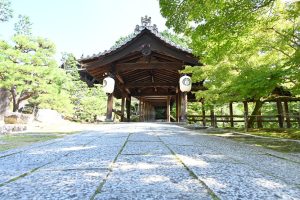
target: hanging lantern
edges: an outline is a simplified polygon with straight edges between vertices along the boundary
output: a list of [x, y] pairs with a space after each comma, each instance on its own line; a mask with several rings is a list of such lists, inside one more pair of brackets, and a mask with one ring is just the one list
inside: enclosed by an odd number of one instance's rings
[[109, 94], [113, 93], [115, 84], [115, 80], [112, 78], [108, 76], [109, 77], [104, 78], [103, 83], [103, 88], [104, 92]]
[[185, 75], [181, 77], [179, 81], [180, 89], [182, 92], [189, 92], [191, 90], [192, 82], [191, 78], [189, 76]]

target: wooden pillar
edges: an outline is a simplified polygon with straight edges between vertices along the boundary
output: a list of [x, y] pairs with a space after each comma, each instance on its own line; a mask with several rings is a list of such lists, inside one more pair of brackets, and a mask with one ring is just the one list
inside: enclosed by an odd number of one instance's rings
[[244, 123], [246, 133], [248, 130], [248, 111], [249, 113], [248, 109], [249, 111], [248, 106], [248, 102], [246, 101], [243, 102], [244, 106]]
[[141, 123], [142, 115], [141, 117], [142, 105], [142, 99], [140, 96], [139, 103], [139, 120]]
[[148, 121], [149, 107], [149, 105], [147, 101], [145, 104], [145, 121]]
[[151, 119], [151, 105], [152, 104], [148, 103], [148, 121], [152, 120]]
[[205, 128], [206, 125], [206, 118], [205, 105], [204, 100], [202, 100], [201, 104], [202, 102], [202, 123]]
[[142, 121], [145, 121], [146, 119], [146, 115], [145, 117], [146, 113], [145, 111], [146, 109], [146, 104], [145, 100], [143, 100], [142, 107]]
[[113, 93], [109, 94], [108, 93], [107, 104], [107, 108], [106, 117], [106, 121], [113, 121], [112, 118], [113, 102]]
[[278, 123], [280, 128], [283, 128], [284, 119], [283, 118], [283, 109], [282, 104], [280, 100], [277, 100], [276, 102], [278, 114]]
[[126, 108], [127, 122], [130, 122], [131, 108], [131, 99], [130, 95], [127, 99], [126, 97]]
[[180, 118], [180, 122], [187, 122], [187, 94], [186, 92], [182, 92], [181, 95], [181, 107]]
[[286, 118], [286, 126], [287, 128], [291, 128], [291, 124], [290, 120], [289, 111], [288, 101], [284, 101], [284, 110]]
[[167, 116], [167, 122], [170, 122], [170, 96], [167, 96], [167, 110], [166, 108]]
[[230, 127], [234, 127], [233, 113], [233, 104], [231, 101], [229, 104], [230, 121]]
[[122, 97], [121, 102], [121, 122], [122, 122], [126, 121], [124, 119], [125, 117], [124, 114], [125, 116], [124, 111], [125, 103], [125, 99], [126, 98]]
[[176, 122], [179, 122], [179, 111], [180, 113], [179, 104], [180, 106], [179, 101], [179, 93], [177, 93], [176, 96]]

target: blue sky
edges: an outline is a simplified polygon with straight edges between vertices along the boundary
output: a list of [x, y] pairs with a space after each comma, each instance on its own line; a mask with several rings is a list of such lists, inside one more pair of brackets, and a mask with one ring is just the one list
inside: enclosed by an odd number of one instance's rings
[[157, 24], [159, 31], [165, 30], [165, 21], [160, 13], [158, 0], [11, 0], [13, 11], [14, 9], [14, 18], [8, 22], [0, 24], [0, 38], [8, 40], [14, 34], [13, 30], [14, 24], [17, 20], [17, 16], [20, 14], [29, 16], [33, 26], [33, 35], [46, 37], [55, 43], [57, 48], [57, 60], [61, 56], [60, 52], [65, 52], [74, 53], [79, 58], [82, 54], [87, 55], [98, 53], [110, 48], [119, 37], [128, 35], [133, 32], [136, 24], [140, 24], [140, 17], [147, 15], [152, 17], [152, 23]]

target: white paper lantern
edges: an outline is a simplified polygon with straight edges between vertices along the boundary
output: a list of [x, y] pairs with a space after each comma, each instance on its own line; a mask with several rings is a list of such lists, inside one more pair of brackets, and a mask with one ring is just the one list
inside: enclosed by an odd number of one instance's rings
[[191, 91], [192, 83], [192, 81], [190, 77], [186, 75], [185, 75], [181, 77], [179, 81], [180, 90], [183, 92], [187, 92]]
[[114, 79], [110, 77], [106, 77], [105, 79], [104, 77], [103, 84], [103, 88], [104, 92], [109, 94], [113, 93], [115, 84], [115, 80]]

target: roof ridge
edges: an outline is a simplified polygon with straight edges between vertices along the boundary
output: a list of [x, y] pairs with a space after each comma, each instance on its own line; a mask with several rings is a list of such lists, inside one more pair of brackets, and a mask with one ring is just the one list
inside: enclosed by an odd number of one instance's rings
[[136, 25], [134, 32], [128, 35], [129, 37], [125, 40], [119, 44], [115, 45], [113, 45], [109, 50], [105, 50], [102, 52], [97, 53], [99, 54], [87, 55], [85, 58], [82, 54], [82, 58], [78, 59], [80, 61], [88, 59], [93, 59], [98, 57], [103, 56], [119, 49], [126, 44], [134, 39], [137, 35], [141, 34], [142, 31], [147, 30], [148, 30], [157, 37], [164, 42], [175, 48], [179, 50], [184, 51], [188, 53], [192, 53], [192, 50], [188, 48], [182, 46], [165, 37], [161, 34], [158, 31], [156, 24], [153, 24], [153, 26], [151, 26], [151, 17], [147, 17], [147, 14], [144, 18], [142, 17], [141, 19], [142, 25]]

